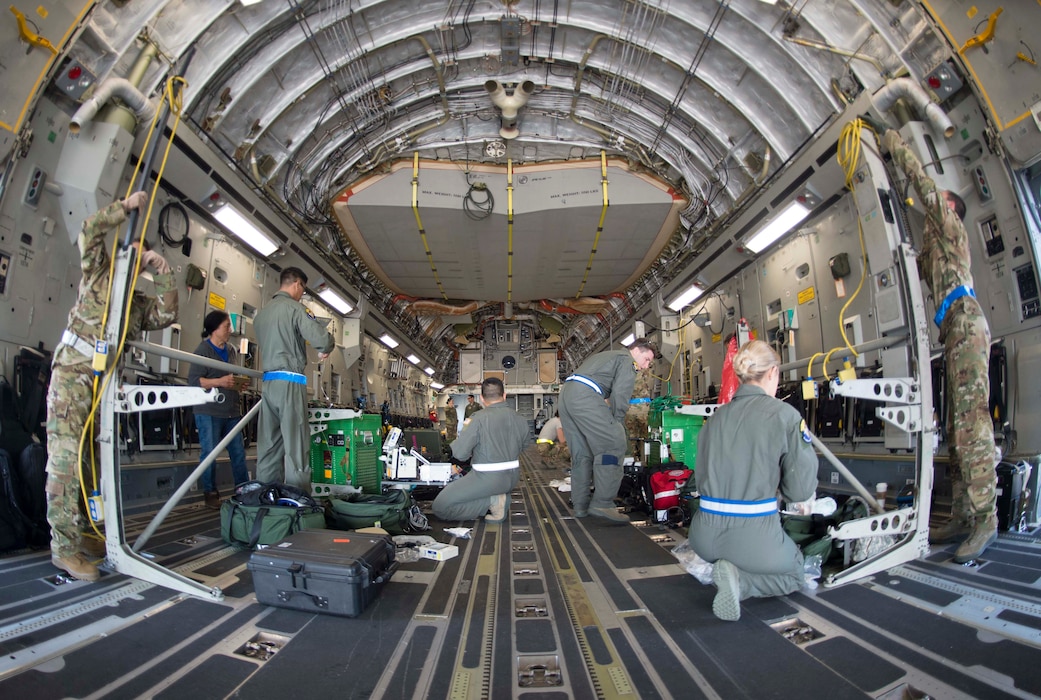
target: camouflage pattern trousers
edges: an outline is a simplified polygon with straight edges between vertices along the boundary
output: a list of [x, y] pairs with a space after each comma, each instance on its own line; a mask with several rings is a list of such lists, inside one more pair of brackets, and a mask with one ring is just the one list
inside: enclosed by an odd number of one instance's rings
[[[945, 348], [947, 425], [950, 463], [949, 472], [955, 494], [964, 488], [966, 495], [963, 515], [983, 517], [995, 513], [996, 489], [996, 457], [992, 419], [989, 412], [989, 375], [988, 366], [991, 340], [988, 326], [976, 299], [965, 295], [953, 303], [942, 324], [941, 337]], [[956, 498], [955, 515], [959, 506]]]
[[[53, 366], [47, 398], [47, 446], [48, 458], [46, 470], [47, 519], [51, 527], [51, 552], [58, 557], [72, 556], [78, 551], [81, 539], [82, 518], [80, 504], [80, 490], [79, 447], [80, 437], [91, 408], [93, 376], [90, 364], [86, 362], [72, 366]], [[90, 449], [90, 442], [84, 444], [85, 452]]]

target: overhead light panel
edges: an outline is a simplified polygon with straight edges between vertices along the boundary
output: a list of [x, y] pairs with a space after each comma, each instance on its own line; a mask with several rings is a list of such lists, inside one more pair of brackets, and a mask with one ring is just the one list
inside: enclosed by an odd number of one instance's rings
[[252, 248], [263, 257], [269, 257], [280, 247], [237, 210], [229, 204], [225, 204], [214, 212], [213, 216], [230, 232]]
[[435, 390], [439, 390], [444, 389], [445, 385], [438, 382], [431, 382], [430, 387]]
[[798, 201], [794, 201], [786, 207], [775, 218], [756, 233], [745, 243], [745, 247], [755, 253], [759, 253], [784, 236], [809, 215], [810, 209]]
[[415, 365], [418, 365], [420, 361], [420, 358], [419, 358], [413, 354], [409, 354], [406, 359], [410, 362]]
[[392, 349], [397, 347], [399, 344], [399, 342], [388, 334], [384, 332], [384, 334], [380, 336], [379, 340]]
[[683, 308], [691, 303], [701, 296], [704, 290], [697, 285], [692, 285], [688, 289], [671, 301], [667, 303], [667, 307], [672, 310], [678, 312]]
[[631, 345], [636, 339], [635, 333], [631, 333], [620, 341], [621, 345], [627, 347]]
[[339, 312], [345, 315], [351, 312], [354, 308], [350, 303], [334, 290], [330, 287], [326, 287], [317, 293], [319, 297]]
[[427, 375], [432, 376], [434, 375], [435, 371], [433, 368], [428, 366], [423, 370]]

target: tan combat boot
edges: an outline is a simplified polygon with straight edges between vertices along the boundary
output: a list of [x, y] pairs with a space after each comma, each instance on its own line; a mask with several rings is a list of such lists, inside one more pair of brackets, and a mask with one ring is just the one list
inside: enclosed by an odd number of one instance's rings
[[81, 536], [80, 551], [88, 557], [92, 559], [104, 558], [107, 554], [107, 546], [105, 541], [97, 539], [96, 537], [85, 534]]
[[980, 557], [985, 549], [995, 542], [997, 538], [997, 516], [992, 513], [987, 515], [977, 516], [970, 535], [958, 548], [955, 553], [953, 559], [957, 563], [966, 563]]
[[929, 528], [929, 543], [934, 544], [945, 544], [963, 541], [970, 533], [972, 529], [972, 518], [968, 513], [967, 491], [964, 484], [956, 481], [952, 486], [952, 518], [943, 525]]
[[53, 554], [51, 561], [54, 566], [65, 571], [73, 578], [85, 581], [96, 581], [101, 577], [98, 568], [79, 553], [76, 553], [72, 555], [64, 557], [59, 557]]
[[486, 521], [493, 523], [499, 523], [505, 521], [507, 494], [500, 494], [491, 497], [490, 511], [485, 517]]

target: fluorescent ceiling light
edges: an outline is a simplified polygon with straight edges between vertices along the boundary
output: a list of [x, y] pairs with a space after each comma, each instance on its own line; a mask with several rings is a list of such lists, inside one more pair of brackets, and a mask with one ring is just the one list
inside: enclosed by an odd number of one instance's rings
[[435, 390], [439, 390], [443, 389], [446, 385], [436, 382], [431, 382], [430, 387]]
[[264, 257], [268, 257], [280, 247], [237, 210], [229, 204], [225, 204], [214, 212], [213, 216], [229, 231]]
[[810, 210], [798, 201], [794, 201], [781, 211], [779, 215], [750, 238], [745, 245], [748, 249], [755, 253], [761, 252], [790, 231], [799, 223], [808, 216]]
[[636, 338], [635, 333], [631, 333], [619, 342], [622, 344], [622, 345], [628, 347], [634, 342]]
[[424, 372], [430, 376], [434, 376], [435, 370], [431, 367], [425, 367]]
[[318, 296], [327, 303], [342, 314], [346, 314], [353, 310], [353, 306], [332, 288], [327, 287], [319, 292]]
[[681, 309], [690, 304], [702, 294], [704, 290], [697, 285], [693, 285], [666, 305], [673, 311], [679, 312]]
[[420, 358], [419, 358], [413, 354], [411, 354], [407, 356], [407, 360], [413, 364], [418, 365], [420, 361]]
[[388, 334], [385, 333], [378, 338], [386, 345], [391, 348], [396, 348], [399, 344], [399, 342]]

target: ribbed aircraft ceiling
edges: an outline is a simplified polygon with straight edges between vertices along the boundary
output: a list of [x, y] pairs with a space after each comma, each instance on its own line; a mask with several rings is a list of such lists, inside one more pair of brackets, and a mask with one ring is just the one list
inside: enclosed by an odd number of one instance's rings
[[[253, 3], [178, 0], [169, 2], [104, 2], [96, 8], [73, 54], [101, 77], [124, 74], [145, 40], [156, 43], [168, 65], [191, 47], [197, 49], [187, 71], [186, 113], [193, 126], [241, 169], [244, 182], [290, 213], [299, 225], [295, 234], [346, 281], [391, 317], [402, 316], [417, 297], [442, 304], [481, 300], [474, 319], [507, 314], [510, 288], [527, 302], [546, 290], [542, 311], [565, 319], [570, 352], [580, 353], [602, 341], [613, 311], [640, 308], [674, 278], [733, 212], [856, 94], [879, 87], [907, 62], [918, 79], [943, 59], [943, 49], [914, 3], [879, 0], [808, 0], [773, 4], [759, 0], [574, 0], [569, 2], [447, 0], [269, 0]], [[618, 253], [592, 257], [588, 287], [548, 283], [546, 264], [510, 264], [505, 245], [487, 245], [490, 236], [507, 237], [507, 169], [551, 164], [563, 182], [569, 170], [599, 179], [602, 158], [614, 162], [606, 187], [615, 193], [603, 225]], [[526, 231], [517, 249], [570, 250], [556, 239], [595, 234], [601, 211], [588, 201], [577, 201], [552, 222], [516, 190], [515, 227]], [[469, 187], [482, 171], [496, 202], [494, 217], [469, 222], [462, 203], [451, 213], [429, 195], [437, 177], [453, 191]], [[622, 189], [649, 181], [683, 207], [661, 242], [665, 214], [635, 225], [637, 201], [622, 205]], [[386, 216], [359, 210], [351, 228], [332, 206], [365, 183]], [[434, 356], [445, 352], [442, 340], [453, 336], [450, 316], [424, 325], [423, 343]], [[595, 318], [562, 312], [567, 296], [606, 295]], [[426, 255], [415, 214], [431, 223], [431, 240], [450, 241]], [[414, 200], [408, 186], [417, 152], [425, 194]], [[460, 269], [449, 290], [434, 274], [452, 264]], [[159, 83], [168, 66], [155, 65], [144, 82], [145, 92]], [[577, 255], [583, 277], [591, 246], [584, 237]], [[506, 98], [492, 98], [500, 85]], [[406, 260], [394, 258], [407, 245]]]

